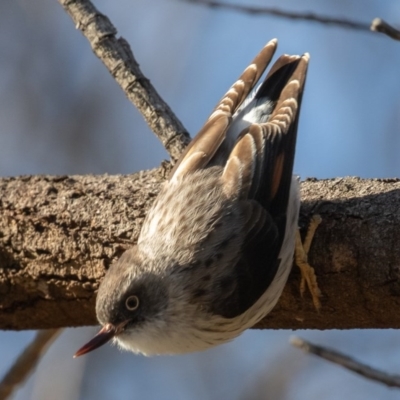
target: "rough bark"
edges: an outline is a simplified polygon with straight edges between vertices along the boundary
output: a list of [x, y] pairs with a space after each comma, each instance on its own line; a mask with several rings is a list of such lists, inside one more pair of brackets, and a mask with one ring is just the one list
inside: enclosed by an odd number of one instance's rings
[[[0, 179], [0, 329], [36, 329], [97, 324], [94, 309], [96, 290], [107, 268], [118, 256], [135, 241], [147, 210], [157, 194], [167, 167], [127, 176], [65, 176], [61, 177], [39, 176]], [[299, 295], [299, 271], [294, 267], [281, 299], [276, 308], [258, 327], [265, 328], [316, 328], [320, 329], [343, 328], [400, 328], [400, 180], [362, 180], [358, 178], [341, 178], [329, 180], [308, 180], [301, 184], [303, 201], [301, 222], [304, 227], [311, 214], [319, 213], [324, 220], [317, 231], [310, 253], [310, 261], [315, 268], [322, 294], [322, 311], [317, 314], [307, 293], [303, 300]]]

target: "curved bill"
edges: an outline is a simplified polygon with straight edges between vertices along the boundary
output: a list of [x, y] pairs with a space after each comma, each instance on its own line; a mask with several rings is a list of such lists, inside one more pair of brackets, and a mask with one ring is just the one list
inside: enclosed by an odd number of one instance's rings
[[83, 355], [98, 348], [106, 343], [111, 339], [117, 334], [117, 328], [111, 324], [106, 324], [98, 333], [94, 338], [87, 343], [76, 352], [73, 357], [75, 358]]

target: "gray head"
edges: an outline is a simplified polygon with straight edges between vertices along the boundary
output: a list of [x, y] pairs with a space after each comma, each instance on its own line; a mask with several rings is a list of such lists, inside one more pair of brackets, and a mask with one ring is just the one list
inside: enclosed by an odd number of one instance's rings
[[99, 288], [96, 303], [96, 312], [98, 320], [103, 326], [99, 333], [76, 353], [75, 357], [91, 351], [104, 344], [117, 335], [122, 335], [130, 331], [139, 331], [152, 322], [158, 320], [168, 306], [167, 289], [160, 274], [153, 273], [151, 267], [144, 270], [143, 260], [136, 245], [123, 254], [119, 260], [111, 266]]

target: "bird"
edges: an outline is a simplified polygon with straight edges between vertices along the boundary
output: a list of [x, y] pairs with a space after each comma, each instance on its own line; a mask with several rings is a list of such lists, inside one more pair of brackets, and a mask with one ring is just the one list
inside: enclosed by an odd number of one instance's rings
[[275, 38], [267, 43], [215, 107], [207, 121], [177, 161], [146, 217], [136, 244], [111, 265], [99, 287], [96, 302], [97, 318], [102, 327], [96, 336], [75, 353], [75, 357], [88, 353], [111, 340], [123, 349], [144, 355], [181, 354], [205, 350], [232, 340], [264, 318], [275, 306], [286, 283], [293, 261], [300, 202], [299, 180], [293, 173], [298, 121], [310, 55], [297, 56], [284, 54], [277, 59], [261, 84], [257, 84], [274, 55], [278, 42]]

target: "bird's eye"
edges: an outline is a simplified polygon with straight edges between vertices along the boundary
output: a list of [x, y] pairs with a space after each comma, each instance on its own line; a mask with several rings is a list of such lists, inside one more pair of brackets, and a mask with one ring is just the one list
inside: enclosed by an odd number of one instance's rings
[[139, 306], [139, 299], [136, 295], [132, 295], [127, 298], [125, 302], [125, 307], [126, 305], [127, 310], [132, 311], [136, 310]]

